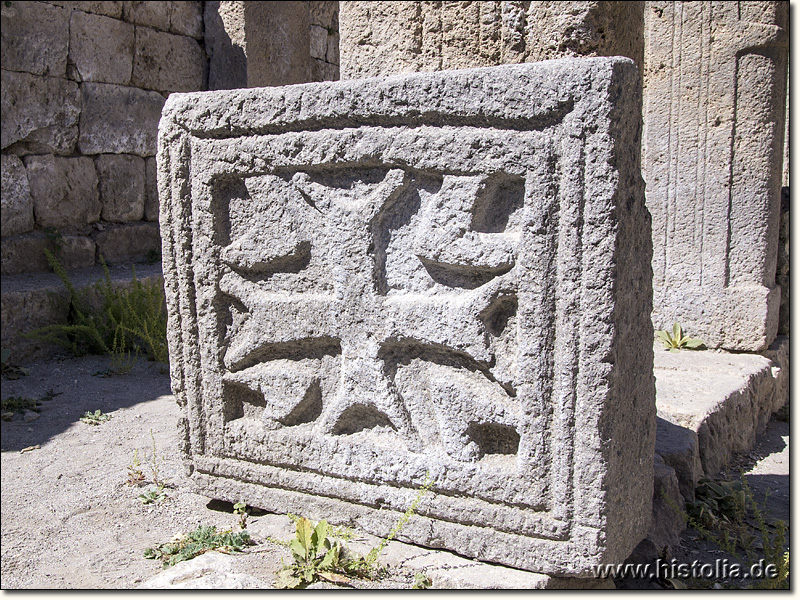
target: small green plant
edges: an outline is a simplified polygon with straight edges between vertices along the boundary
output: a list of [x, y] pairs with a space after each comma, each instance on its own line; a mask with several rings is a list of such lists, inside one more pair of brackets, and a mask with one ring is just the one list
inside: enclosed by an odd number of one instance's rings
[[414, 579], [414, 583], [411, 589], [426, 589], [430, 588], [433, 583], [432, 579], [425, 573], [416, 573]]
[[660, 330], [656, 332], [658, 338], [670, 352], [678, 352], [682, 349], [699, 349], [705, 344], [699, 339], [685, 336], [679, 323], [674, 321], [672, 332], [665, 330]]
[[26, 376], [30, 373], [27, 369], [19, 366], [11, 365], [9, 361], [11, 353], [11, 349], [5, 348], [1, 350], [0, 371], [3, 377], [10, 380], [14, 380], [18, 379], [22, 376]]
[[163, 502], [167, 497], [163, 485], [151, 485], [146, 492], [141, 494], [137, 497], [141, 503], [147, 505], [149, 504]]
[[[289, 542], [295, 561], [291, 564], [282, 566], [275, 583], [276, 587], [285, 589], [303, 587], [320, 579], [335, 583], [346, 583], [349, 577], [358, 577], [366, 579], [373, 579], [379, 574], [378, 559], [381, 553], [392, 539], [396, 536], [416, 512], [424, 496], [430, 489], [433, 483], [430, 477], [426, 475], [426, 480], [409, 507], [400, 518], [386, 538], [368, 552], [365, 557], [352, 552], [340, 541], [331, 539], [329, 526], [325, 519], [314, 525], [307, 518], [289, 515], [296, 525], [296, 537]], [[344, 532], [353, 535], [348, 527]]]
[[212, 550], [216, 550], [226, 553], [241, 552], [243, 548], [251, 543], [250, 536], [246, 530], [236, 533], [230, 531], [218, 532], [215, 526], [199, 526], [196, 530], [188, 534], [179, 534], [172, 541], [144, 550], [144, 558], [161, 560], [165, 568], [190, 559]]
[[114, 368], [123, 370], [131, 366], [131, 352], [135, 355], [143, 354], [158, 362], [167, 362], [166, 313], [163, 287], [156, 282], [142, 282], [137, 279], [135, 269], [130, 287], [114, 286], [105, 262], [101, 257], [104, 277], [90, 288], [79, 293], [70, 280], [66, 272], [53, 254], [45, 249], [48, 262], [69, 292], [70, 305], [67, 323], [50, 325], [30, 332], [26, 337], [59, 344], [79, 356], [89, 353], [112, 355], [115, 359]]
[[103, 422], [110, 420], [111, 416], [103, 413], [99, 409], [93, 412], [88, 411], [83, 414], [79, 420], [87, 424], [96, 426], [101, 424]]
[[238, 524], [242, 530], [246, 529], [249, 512], [246, 503], [240, 501], [234, 504], [233, 510], [234, 514], [238, 516], [239, 519]]
[[141, 462], [138, 455], [138, 450], [135, 450], [131, 463], [128, 466], [128, 477], [126, 483], [133, 486], [139, 486], [145, 483], [146, 479], [144, 473], [141, 468]]

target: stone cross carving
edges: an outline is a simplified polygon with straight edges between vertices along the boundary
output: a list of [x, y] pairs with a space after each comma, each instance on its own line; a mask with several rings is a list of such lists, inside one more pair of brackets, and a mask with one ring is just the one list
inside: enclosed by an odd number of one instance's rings
[[591, 59], [374, 80], [170, 96], [160, 127], [159, 171], [173, 388], [186, 407], [186, 451], [196, 481], [207, 494], [276, 510], [343, 520], [384, 535], [430, 476], [434, 498], [402, 533], [405, 539], [523, 568], [558, 574], [586, 574], [597, 561], [623, 560], [649, 528], [655, 419], [650, 314], [650, 235], [638, 169], [637, 69], [626, 59]]

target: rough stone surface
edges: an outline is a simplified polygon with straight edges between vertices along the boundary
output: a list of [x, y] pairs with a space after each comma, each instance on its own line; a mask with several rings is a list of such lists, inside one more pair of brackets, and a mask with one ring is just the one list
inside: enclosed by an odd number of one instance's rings
[[74, 11], [70, 21], [70, 60], [77, 72], [75, 77], [80, 81], [86, 81], [112, 83], [125, 85], [130, 82], [133, 63], [134, 41], [134, 27], [127, 23], [104, 16]]
[[236, 566], [235, 559], [229, 555], [214, 551], [203, 554], [188, 561], [181, 562], [140, 584], [136, 589], [204, 589], [208, 590], [229, 589], [267, 589], [272, 587], [269, 583], [260, 580], [250, 575], [235, 572]]
[[136, 27], [136, 47], [133, 67], [132, 84], [141, 88], [157, 90], [162, 92], [189, 91], [205, 89], [207, 62], [206, 55], [196, 40], [189, 37], [158, 31], [145, 27]]
[[642, 24], [643, 2], [474, 2], [381, 2], [354, 1], [340, 3], [341, 79], [350, 79], [404, 72], [431, 71], [524, 62], [571, 56], [627, 56], [642, 65]]
[[245, 22], [243, 1], [206, 1], [204, 11], [205, 34], [204, 41], [209, 60], [208, 89], [213, 90], [242, 88], [247, 87], [247, 68]]
[[1, 208], [0, 213], [1, 233], [3, 237], [25, 233], [32, 230], [34, 225], [33, 205], [26, 170], [21, 160], [16, 156], [2, 154], [2, 185], [0, 193]]
[[72, 81], [51, 77], [42, 77], [26, 73], [20, 73], [2, 70], [0, 76], [2, 83], [0, 90], [2, 117], [0, 128], [1, 145], [3, 150], [13, 144], [20, 146], [20, 152], [69, 154], [73, 152], [78, 135], [78, 119], [81, 112], [81, 101], [78, 85]]
[[310, 52], [310, 27], [308, 3], [293, 1], [268, 3], [254, 2], [244, 2], [244, 13], [247, 36], [247, 87], [274, 86], [310, 82], [311, 57]]
[[159, 203], [157, 183], [157, 169], [155, 157], [145, 158], [145, 181], [144, 185], [145, 199], [144, 216], [147, 221], [158, 221], [159, 217]]
[[130, 1], [124, 3], [123, 16], [125, 21], [139, 25], [143, 25], [158, 29], [165, 32], [169, 31], [172, 9], [171, 4], [179, 4], [182, 2], [150, 1]]
[[123, 7], [126, 2], [120, 1], [57, 1], [49, 0], [49, 4], [96, 14], [104, 15], [109, 17], [120, 18], [123, 16]]
[[107, 221], [120, 222], [137, 221], [143, 219], [145, 206], [145, 160], [138, 156], [127, 154], [105, 154], [97, 157], [95, 162], [99, 184], [100, 199], [102, 203], [102, 209], [101, 218]]
[[13, 2], [8, 5], [4, 3], [0, 11], [0, 66], [4, 69], [14, 71], [24, 71], [32, 74], [59, 77], [65, 77], [69, 42], [69, 11], [41, 2]]
[[657, 329], [668, 327], [676, 320], [711, 347], [753, 351], [765, 350], [777, 333], [780, 290], [775, 285], [780, 199], [781, 159], [783, 144], [786, 61], [788, 52], [788, 2], [723, 3], [703, 2], [649, 2], [645, 14], [647, 48], [644, 72], [645, 99], [644, 170], [647, 186], [647, 205], [653, 217], [654, 324]]
[[655, 454], [654, 471], [653, 517], [648, 537], [659, 550], [664, 548], [677, 546], [680, 542], [680, 534], [686, 529], [686, 523], [683, 518], [684, 500], [679, 488], [679, 483], [674, 469], [666, 464], [659, 454]]
[[151, 156], [155, 155], [158, 123], [165, 98], [159, 93], [130, 87], [98, 83], [84, 83], [81, 87], [83, 106], [80, 122], [80, 137], [78, 141], [78, 148], [82, 154], [127, 153], [143, 156]]
[[170, 31], [177, 34], [189, 36], [199, 40], [203, 39], [204, 35], [203, 12], [203, 1], [188, 0], [186, 1], [174, 1], [169, 3], [171, 9], [170, 22]]
[[2, 239], [2, 274], [51, 271], [44, 250], [46, 249], [55, 255], [66, 270], [91, 266], [95, 263], [95, 245], [92, 239], [86, 236], [78, 236], [66, 235], [60, 236], [55, 240], [40, 232], [36, 232], [31, 234]]
[[142, 222], [140, 223], [132, 223], [106, 229], [96, 235], [95, 240], [97, 244], [98, 252], [107, 262], [112, 263], [128, 262], [159, 257], [161, 247], [158, 224]]
[[37, 224], [44, 229], [52, 228], [58, 231], [73, 232], [88, 232], [90, 225], [98, 220], [100, 216], [101, 206], [98, 195], [98, 182], [94, 162], [90, 157], [67, 158], [50, 155], [34, 155], [25, 157], [25, 164], [27, 171]]
[[385, 536], [430, 475], [433, 496], [399, 535], [402, 539], [532, 571], [587, 577], [593, 565], [622, 561], [646, 534], [651, 520], [655, 424], [650, 311], [650, 232], [639, 169], [639, 74], [630, 59], [573, 60], [371, 80], [169, 96], [160, 125], [158, 165], [173, 388], [186, 408], [185, 445], [197, 484], [209, 495], [282, 512], [337, 519]]
[[[785, 383], [788, 376], [788, 338], [783, 338], [772, 349], [771, 357], [749, 354], [734, 354], [706, 351], [673, 353], [656, 351], [654, 369], [656, 379], [658, 416], [662, 419], [696, 434], [698, 452], [704, 474], [712, 478], [729, 462], [735, 453], [748, 452], [753, 446], [756, 435], [764, 430], [772, 412], [780, 408], [787, 398]], [[678, 431], [669, 432], [675, 441], [673, 445], [676, 449], [682, 444], [684, 448], [682, 464], [687, 465], [682, 469], [676, 466], [680, 452], [674, 451], [675, 461], [671, 461], [661, 444], [661, 438], [657, 436], [657, 450], [668, 464], [676, 469], [683, 494], [688, 486], [688, 475], [691, 471], [691, 442]]]

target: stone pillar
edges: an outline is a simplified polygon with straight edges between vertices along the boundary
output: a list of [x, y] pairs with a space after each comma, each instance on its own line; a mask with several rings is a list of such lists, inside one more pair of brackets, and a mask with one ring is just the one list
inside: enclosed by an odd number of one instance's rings
[[338, 3], [327, 1], [301, 2], [262, 2], [217, 1], [205, 3], [206, 43], [210, 58], [209, 88], [214, 90], [250, 87], [275, 86], [338, 79]]
[[485, 1], [481, 2], [382, 2], [349, 1], [340, 3], [341, 29], [341, 78], [350, 79], [402, 72], [433, 71], [536, 61], [573, 56], [628, 56], [641, 68], [643, 47], [642, 16], [644, 2], [582, 1], [554, 2]]
[[678, 320], [691, 335], [702, 338], [708, 346], [759, 352], [770, 344], [777, 331], [780, 290], [775, 284], [784, 126], [785, 79], [788, 48], [788, 2], [648, 2], [645, 14], [645, 127], [643, 157], [648, 207], [653, 217], [654, 255], [654, 327], [665, 328]]

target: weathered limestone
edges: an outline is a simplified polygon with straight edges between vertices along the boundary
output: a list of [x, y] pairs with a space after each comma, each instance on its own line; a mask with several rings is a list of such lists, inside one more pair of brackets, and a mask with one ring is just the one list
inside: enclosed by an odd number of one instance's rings
[[95, 162], [99, 184], [100, 199], [102, 203], [102, 211], [101, 216], [103, 220], [114, 222], [140, 221], [144, 216], [145, 202], [145, 160], [138, 156], [126, 154], [105, 154], [97, 157]]
[[159, 93], [130, 87], [95, 83], [84, 83], [81, 87], [81, 94], [83, 105], [80, 121], [80, 135], [77, 146], [82, 154], [127, 153], [142, 156], [154, 156], [156, 148], [157, 126], [165, 98]]
[[339, 78], [338, 35], [338, 2], [265, 2], [216, 1], [205, 3], [204, 19], [206, 28], [205, 46], [209, 56], [209, 90], [285, 85], [312, 81], [335, 80]]
[[709, 2], [649, 2], [646, 12], [644, 172], [647, 183], [647, 203], [653, 218], [654, 252], [654, 324], [657, 329], [667, 327], [676, 320], [709, 346], [760, 352], [770, 344], [777, 330], [780, 289], [775, 285], [786, 72], [788, 2], [713, 3]]
[[528, 3], [505, 1], [468, 2], [381, 2], [352, 1], [341, 3], [341, 79], [350, 79], [404, 72], [432, 71], [525, 62], [573, 56], [627, 56], [642, 65], [642, 2], [609, 2], [585, 1]]
[[101, 206], [98, 195], [98, 181], [94, 161], [88, 157], [67, 158], [50, 155], [34, 155], [25, 157], [25, 161], [37, 223], [43, 228], [51, 228], [59, 231], [88, 232], [90, 224], [95, 222], [100, 218]]
[[126, 85], [130, 83], [133, 65], [134, 45], [134, 27], [128, 23], [107, 17], [78, 11], [73, 11], [70, 23], [70, 59], [75, 68], [77, 81], [87, 81], [120, 84]]
[[2, 237], [10, 236], [31, 231], [34, 226], [33, 204], [30, 192], [30, 188], [26, 171], [22, 161], [16, 156], [3, 154], [2, 159], [2, 183], [0, 194], [1, 209], [0, 214]]
[[78, 118], [81, 111], [81, 103], [78, 85], [68, 80], [51, 77], [42, 77], [26, 73], [1, 70], [0, 75], [0, 104], [2, 108], [2, 119], [0, 123], [0, 146], [5, 149], [13, 144], [20, 144], [27, 152], [69, 154], [73, 152], [78, 135]]
[[158, 169], [173, 388], [186, 408], [186, 450], [203, 493], [280, 511], [336, 519], [385, 536], [430, 476], [434, 496], [399, 535], [412, 542], [547, 574], [588, 576], [592, 565], [622, 561], [646, 534], [651, 519], [655, 423], [650, 312], [650, 229], [639, 171], [639, 78], [633, 62], [620, 58], [575, 60], [370, 80], [169, 96], [160, 125]]
[[66, 71], [69, 36], [69, 11], [41, 2], [14, 2], [0, 7], [0, 66], [4, 69], [12, 71], [24, 71], [32, 74], [46, 76], [64, 76]]
[[[193, 91], [205, 88], [206, 69], [204, 52], [196, 40], [190, 37], [171, 34], [144, 27], [136, 27], [136, 40], [132, 80], [133, 85], [162, 92]], [[146, 1], [142, 4], [152, 4]]]
[[95, 237], [99, 254], [108, 262], [113, 263], [135, 260], [156, 260], [160, 254], [161, 246], [158, 223], [137, 222], [114, 227], [109, 227], [98, 233]]

